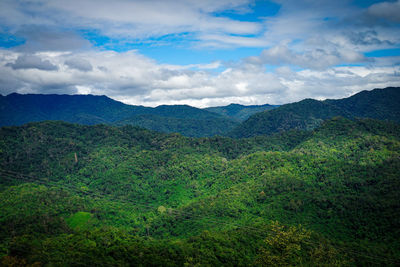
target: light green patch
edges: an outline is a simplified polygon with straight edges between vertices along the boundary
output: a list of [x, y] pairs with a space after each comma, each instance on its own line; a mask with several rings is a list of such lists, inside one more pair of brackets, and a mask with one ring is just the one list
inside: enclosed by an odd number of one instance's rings
[[70, 217], [66, 219], [67, 224], [72, 228], [75, 229], [81, 229], [79, 230], [85, 229], [93, 222], [93, 218], [92, 220], [93, 215], [91, 213], [87, 212], [82, 212], [82, 211], [76, 213]]

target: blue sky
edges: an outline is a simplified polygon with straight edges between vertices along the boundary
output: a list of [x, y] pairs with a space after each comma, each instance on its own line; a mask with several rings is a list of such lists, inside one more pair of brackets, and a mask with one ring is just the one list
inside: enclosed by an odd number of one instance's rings
[[289, 0], [266, 1], [262, 0], [202, 0], [71, 0], [67, 2], [60, 0], [1, 0], [0, 8], [0, 93], [4, 95], [14, 92], [31, 93], [104, 94], [126, 103], [154, 106], [162, 104], [188, 104], [200, 107], [229, 104], [233, 102], [244, 104], [281, 104], [300, 100], [307, 97], [319, 99], [346, 97], [359, 91], [388, 86], [400, 86], [400, 1], [339, 0], [335, 1]]

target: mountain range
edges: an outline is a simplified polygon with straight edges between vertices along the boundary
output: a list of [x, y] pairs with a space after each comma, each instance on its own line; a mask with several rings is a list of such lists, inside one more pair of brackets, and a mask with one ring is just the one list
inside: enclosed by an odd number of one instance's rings
[[178, 132], [187, 136], [206, 136], [221, 135], [225, 134], [237, 126], [242, 118], [258, 111], [271, 108], [269, 105], [263, 106], [243, 106], [239, 105], [235, 108], [235, 112], [227, 114], [218, 111], [212, 112], [205, 109], [201, 109], [185, 105], [162, 105], [154, 108], [141, 106], [127, 105], [104, 96], [84, 95], [52, 95], [30, 94], [25, 95], [14, 93], [6, 96], [0, 96], [0, 126], [21, 125], [28, 122], [51, 120], [59, 120], [87, 125], [103, 124], [116, 125], [125, 125], [130, 124], [140, 126], [149, 129], [164, 132]]
[[309, 99], [279, 106], [270, 104], [246, 106], [237, 104], [201, 109], [185, 105], [164, 105], [153, 108], [141, 106], [127, 105], [104, 96], [82, 95], [39, 95], [31, 94], [23, 95], [15, 93], [5, 96], [0, 96], [0, 126], [21, 125], [28, 122], [51, 120], [57, 120], [88, 125], [102, 124], [115, 125], [135, 125], [148, 129], [168, 133], [176, 132], [186, 136], [197, 137], [203, 137], [219, 135], [239, 138], [270, 134], [294, 129], [307, 130], [313, 129], [327, 119], [339, 116], [351, 119], [361, 117], [400, 122], [400, 87], [390, 87], [383, 89], [375, 89], [371, 91], [363, 91], [347, 98], [321, 101]]

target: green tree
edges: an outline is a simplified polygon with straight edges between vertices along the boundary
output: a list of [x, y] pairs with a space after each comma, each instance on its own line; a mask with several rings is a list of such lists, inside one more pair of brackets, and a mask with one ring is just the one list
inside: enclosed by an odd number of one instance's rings
[[298, 227], [292, 226], [287, 228], [276, 221], [271, 224], [271, 233], [264, 241], [264, 245], [261, 249], [257, 259], [257, 263], [263, 266], [286, 266], [301, 265], [302, 261], [303, 247], [307, 245], [307, 240], [309, 240], [311, 236], [311, 232], [305, 229], [301, 225]]

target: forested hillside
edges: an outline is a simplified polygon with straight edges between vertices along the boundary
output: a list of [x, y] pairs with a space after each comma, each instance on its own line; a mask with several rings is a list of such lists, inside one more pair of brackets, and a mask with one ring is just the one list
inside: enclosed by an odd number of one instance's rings
[[237, 122], [223, 118], [209, 118], [199, 119], [195, 117], [193, 118], [185, 118], [167, 117], [149, 114], [143, 114], [130, 117], [126, 119], [114, 123], [114, 125], [133, 125], [163, 133], [178, 133], [192, 137], [206, 137], [219, 135], [221, 136], [234, 129], [238, 124]]
[[400, 178], [400, 128], [398, 124], [367, 119], [353, 120], [337, 117], [322, 123], [315, 130], [301, 131], [295, 130], [273, 135], [241, 139], [232, 139], [224, 137], [190, 138], [175, 134], [162, 134], [131, 126], [115, 127], [103, 125], [87, 126], [58, 122], [31, 123], [17, 127], [1, 127], [0, 132], [0, 204], [0, 255], [2, 264], [14, 266], [30, 264], [53, 266], [125, 266], [130, 265], [153, 266], [255, 266], [356, 266], [397, 266], [400, 262]]
[[247, 106], [238, 104], [231, 104], [226, 106], [210, 107], [205, 110], [209, 111], [226, 116], [230, 117], [239, 121], [243, 121], [245, 120], [252, 115], [256, 113], [273, 109], [279, 106], [277, 105], [271, 105], [267, 104], [261, 105], [251, 105]]
[[373, 118], [381, 120], [389, 120], [397, 122], [400, 122], [400, 87], [390, 87], [383, 89], [375, 89], [371, 91], [363, 91], [350, 97], [342, 99], [336, 100], [327, 100], [323, 102], [325, 102], [336, 106], [347, 111], [356, 117], [366, 117]]
[[284, 105], [273, 110], [258, 113], [252, 116], [233, 130], [230, 134], [231, 136], [240, 138], [247, 137], [251, 137], [261, 135], [266, 135], [286, 131], [292, 129], [310, 130], [318, 126], [326, 119], [331, 118], [336, 116], [351, 117], [351, 114], [335, 106], [316, 100], [310, 99], [306, 99], [299, 102]]
[[293, 129], [307, 130], [313, 129], [321, 124], [324, 120], [338, 116], [349, 118], [370, 118], [400, 122], [400, 87], [390, 87], [383, 89], [375, 89], [371, 91], [363, 91], [350, 97], [337, 100], [329, 100], [321, 101], [310, 99], [306, 99], [299, 102], [283, 105], [275, 109], [258, 113], [250, 117], [231, 131], [228, 135], [234, 137], [250, 137], [260, 135], [266, 135]]

